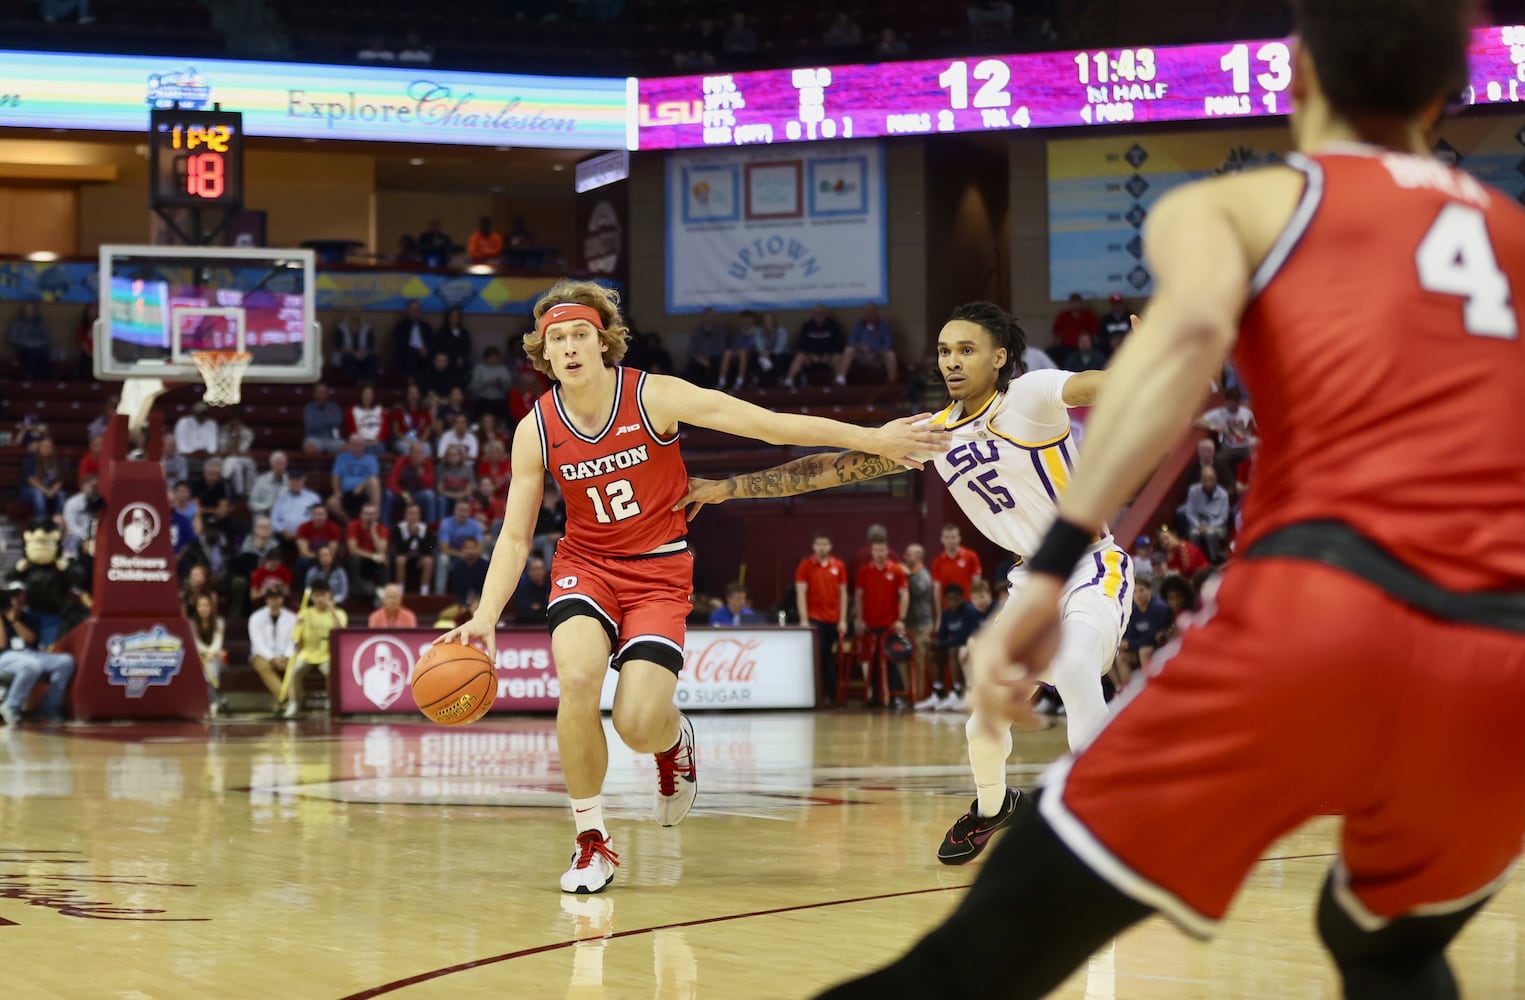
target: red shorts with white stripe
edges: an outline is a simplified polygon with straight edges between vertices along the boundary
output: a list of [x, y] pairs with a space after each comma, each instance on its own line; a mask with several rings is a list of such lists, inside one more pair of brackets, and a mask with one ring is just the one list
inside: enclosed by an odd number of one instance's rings
[[630, 659], [651, 660], [677, 674], [682, 670], [687, 617], [692, 611], [693, 557], [685, 547], [666, 553], [633, 557], [614, 558], [572, 551], [559, 544], [553, 562], [548, 617], [551, 631], [570, 617], [585, 615], [601, 621], [610, 639], [614, 667], [618, 669]]
[[1519, 634], [1431, 618], [1349, 573], [1310, 561], [1266, 557], [1234, 564], [1179, 642], [1156, 655], [1143, 684], [1129, 689], [1096, 740], [1076, 758], [1059, 762], [1046, 777], [1040, 810], [1068, 846], [1114, 886], [1204, 937], [1225, 912], [1243, 878], [1272, 841], [1317, 814], [1344, 816], [1334, 895], [1358, 924], [1372, 931], [1398, 916], [1436, 914], [1462, 909], [1494, 891], [1520, 851], [1525, 831], [1525, 647]]

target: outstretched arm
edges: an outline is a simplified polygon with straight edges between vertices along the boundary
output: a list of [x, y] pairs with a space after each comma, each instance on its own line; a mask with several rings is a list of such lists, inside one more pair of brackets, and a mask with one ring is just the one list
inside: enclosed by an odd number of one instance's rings
[[907, 470], [907, 466], [878, 455], [857, 451], [812, 454], [761, 472], [740, 475], [721, 481], [690, 478], [689, 492], [674, 510], [689, 506], [689, 521], [705, 505], [733, 499], [782, 498], [887, 476]]

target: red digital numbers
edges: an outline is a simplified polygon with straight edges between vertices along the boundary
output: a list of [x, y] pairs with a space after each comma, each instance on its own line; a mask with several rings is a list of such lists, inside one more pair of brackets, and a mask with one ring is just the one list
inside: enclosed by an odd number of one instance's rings
[[224, 195], [226, 183], [224, 168], [224, 159], [221, 154], [209, 152], [186, 157], [186, 192], [193, 197], [212, 200], [220, 198]]

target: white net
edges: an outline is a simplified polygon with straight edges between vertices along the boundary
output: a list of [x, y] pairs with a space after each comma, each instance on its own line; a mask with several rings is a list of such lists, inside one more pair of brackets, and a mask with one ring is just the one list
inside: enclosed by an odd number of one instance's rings
[[223, 351], [199, 351], [190, 354], [206, 384], [203, 400], [210, 406], [225, 406], [239, 403], [242, 377], [252, 360], [252, 355], [247, 352]]

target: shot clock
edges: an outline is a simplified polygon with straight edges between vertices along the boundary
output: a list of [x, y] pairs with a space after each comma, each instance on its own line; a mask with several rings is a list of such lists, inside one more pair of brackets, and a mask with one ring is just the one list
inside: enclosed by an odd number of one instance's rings
[[243, 198], [243, 144], [242, 115], [237, 112], [186, 110], [153, 110], [150, 114], [149, 148], [150, 162], [150, 207], [155, 209], [212, 207], [235, 210], [241, 207]]

